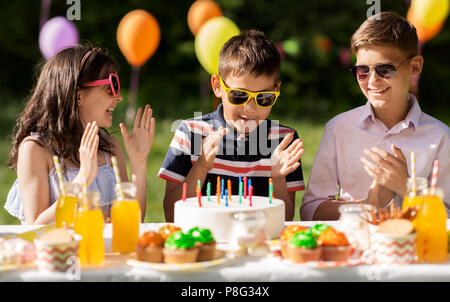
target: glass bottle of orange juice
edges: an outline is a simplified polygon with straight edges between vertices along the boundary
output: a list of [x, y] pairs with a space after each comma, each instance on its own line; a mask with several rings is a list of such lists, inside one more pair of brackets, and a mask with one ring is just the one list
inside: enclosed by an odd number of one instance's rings
[[103, 264], [105, 251], [104, 249], [103, 230], [104, 217], [99, 205], [100, 197], [99, 191], [89, 191], [87, 196], [79, 195], [79, 199], [76, 217], [74, 227], [74, 232], [82, 237], [79, 247], [79, 254], [78, 254], [81, 265], [99, 265]]
[[126, 182], [116, 186], [115, 191], [116, 200], [115, 198], [111, 211], [111, 219], [113, 232], [112, 235], [112, 248], [114, 252], [127, 253], [133, 252], [136, 250], [137, 240], [139, 236], [139, 228], [141, 220], [141, 209], [138, 201], [136, 197], [136, 187], [134, 183]]
[[428, 185], [428, 181], [427, 178], [423, 177], [417, 177], [415, 178], [416, 184], [416, 189], [414, 193], [413, 190], [413, 183], [412, 178], [408, 178], [407, 181], [407, 195], [405, 195], [403, 201], [402, 209], [404, 212], [407, 208], [415, 206], [419, 206], [420, 207], [423, 201], [423, 195], [424, 195]]
[[75, 219], [76, 209], [77, 209], [78, 195], [80, 191], [80, 186], [78, 183], [64, 182], [64, 188], [65, 192], [62, 192], [58, 199], [56, 208], [55, 217], [55, 222], [56, 228], [73, 228]]
[[417, 234], [416, 243], [417, 254], [419, 262], [431, 262], [438, 263], [447, 261], [448, 245], [448, 239], [446, 227], [447, 215], [443, 200], [444, 194], [442, 188], [436, 188], [433, 190], [427, 189], [424, 197], [423, 198], [423, 203], [416, 218], [416, 230]]

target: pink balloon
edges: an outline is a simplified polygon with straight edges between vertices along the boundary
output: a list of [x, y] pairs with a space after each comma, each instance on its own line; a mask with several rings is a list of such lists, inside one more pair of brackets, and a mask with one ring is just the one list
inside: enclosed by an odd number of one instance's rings
[[39, 35], [39, 45], [42, 55], [48, 60], [54, 55], [61, 50], [78, 44], [79, 40], [79, 35], [76, 26], [72, 22], [68, 20], [64, 17], [55, 17], [46, 22], [42, 28]]

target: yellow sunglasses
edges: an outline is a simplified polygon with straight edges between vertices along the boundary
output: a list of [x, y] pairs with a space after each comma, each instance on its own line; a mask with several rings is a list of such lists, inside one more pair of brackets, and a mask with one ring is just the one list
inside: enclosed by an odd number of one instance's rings
[[268, 91], [252, 92], [245, 90], [226, 87], [221, 77], [219, 75], [220, 84], [223, 89], [226, 93], [228, 102], [234, 105], [239, 106], [245, 105], [251, 98], [255, 98], [256, 103], [259, 107], [266, 108], [273, 106], [281, 93], [278, 91]]

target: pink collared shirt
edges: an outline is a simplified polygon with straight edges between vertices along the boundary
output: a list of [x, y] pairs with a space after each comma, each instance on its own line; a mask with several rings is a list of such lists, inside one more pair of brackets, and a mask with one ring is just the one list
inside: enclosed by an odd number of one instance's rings
[[[450, 158], [449, 127], [438, 120], [422, 112], [416, 98], [410, 93], [409, 100], [413, 104], [406, 118], [389, 130], [381, 121], [376, 119], [369, 101], [364, 105], [336, 116], [327, 123], [312, 168], [300, 212], [301, 220], [313, 220], [313, 216], [318, 206], [326, 200], [333, 199], [337, 193], [340, 200], [349, 201], [366, 199], [372, 179], [364, 169], [360, 157], [367, 157], [362, 150], [377, 147], [392, 153], [390, 146], [393, 144], [402, 151], [407, 161], [408, 170], [411, 175], [410, 153], [414, 150], [416, 159], [416, 177], [428, 177], [428, 183], [431, 183], [432, 168], [434, 159], [439, 159], [439, 173], [437, 186], [443, 188], [445, 194], [444, 199], [447, 212], [450, 218]], [[403, 197], [397, 195], [394, 200], [396, 206], [401, 206]]]

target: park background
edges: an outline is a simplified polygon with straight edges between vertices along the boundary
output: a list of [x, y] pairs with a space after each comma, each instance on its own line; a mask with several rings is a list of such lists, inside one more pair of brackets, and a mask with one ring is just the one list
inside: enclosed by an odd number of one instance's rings
[[[257, 29], [262, 31], [279, 46], [282, 53], [281, 85], [281, 95], [269, 118], [273, 119], [296, 129], [305, 144], [305, 153], [302, 158], [304, 178], [306, 182], [327, 120], [339, 113], [364, 104], [366, 100], [348, 69], [354, 63], [348, 47], [351, 35], [366, 18], [370, 4], [365, 0], [326, 0], [304, 1], [282, 0], [216, 0], [224, 16], [234, 21], [240, 30]], [[157, 50], [147, 63], [141, 66], [137, 102], [139, 108], [151, 103], [156, 121], [156, 133], [148, 164], [148, 186], [146, 222], [164, 222], [164, 217], [162, 204], [166, 182], [156, 176], [172, 139], [174, 121], [193, 117], [195, 112], [211, 112], [213, 95], [209, 85], [210, 76], [200, 65], [194, 50], [194, 36], [187, 26], [187, 13], [193, 1], [182, 0], [166, 1], [159, 0], [105, 1], [81, 0], [81, 19], [73, 21], [80, 35], [80, 43], [87, 43], [107, 48], [109, 52], [121, 65], [120, 75], [123, 98], [114, 112], [113, 128], [107, 129], [121, 140], [118, 122], [124, 121], [130, 83], [131, 68], [117, 45], [116, 34], [118, 24], [125, 14], [134, 9], [145, 9], [157, 19], [161, 30], [161, 40]], [[0, 224], [16, 224], [20, 222], [5, 211], [3, 206], [10, 188], [16, 178], [15, 171], [7, 167], [14, 125], [37, 78], [37, 65], [44, 60], [39, 49], [39, 23], [41, 16], [41, 1], [18, 0], [11, 1], [0, 10], [0, 56], [1, 60], [0, 83], [0, 192]], [[448, 20], [439, 34], [424, 45], [422, 51], [425, 61], [424, 69], [419, 81], [418, 95], [422, 110], [449, 125], [450, 117], [448, 102], [450, 98], [449, 79], [450, 28]], [[406, 17], [409, 1], [403, 0], [381, 1], [381, 11], [394, 11]], [[51, 2], [50, 17], [65, 16], [69, 6], [65, 0]], [[303, 196], [302, 192], [296, 194], [295, 220], [299, 220], [299, 210]]]

